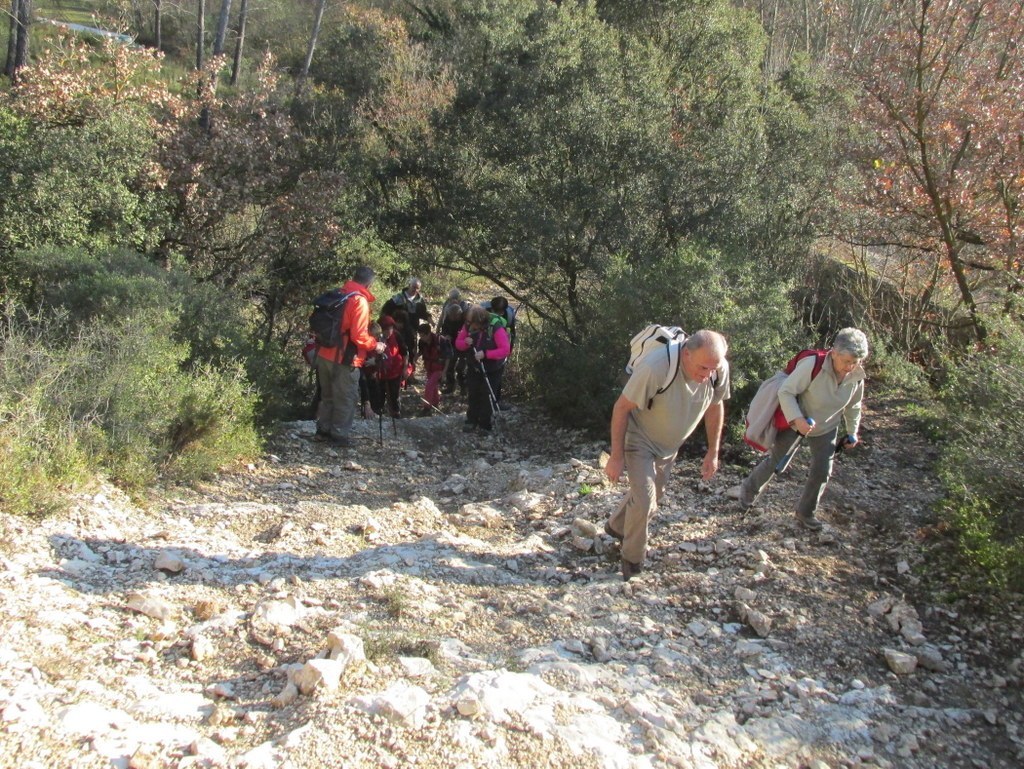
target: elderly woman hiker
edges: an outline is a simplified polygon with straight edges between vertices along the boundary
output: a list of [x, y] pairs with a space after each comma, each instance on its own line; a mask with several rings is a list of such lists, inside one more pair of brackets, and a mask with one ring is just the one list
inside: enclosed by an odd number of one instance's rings
[[816, 514], [820, 500], [831, 474], [841, 423], [845, 429], [845, 447], [857, 445], [865, 376], [862, 364], [868, 355], [868, 342], [865, 334], [857, 328], [844, 328], [838, 332], [817, 376], [814, 375], [815, 360], [813, 355], [802, 359], [778, 389], [779, 404], [790, 427], [780, 431], [768, 456], [761, 461], [741, 484], [728, 490], [727, 495], [738, 500], [745, 509], [753, 505], [772, 476], [777, 463], [791, 448], [800, 435], [804, 435], [811, 450], [809, 475], [795, 510], [797, 522], [813, 531], [821, 530], [823, 524]]

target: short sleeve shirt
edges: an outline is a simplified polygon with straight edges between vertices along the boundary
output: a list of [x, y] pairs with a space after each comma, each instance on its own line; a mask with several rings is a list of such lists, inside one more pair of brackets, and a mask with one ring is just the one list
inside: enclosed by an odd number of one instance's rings
[[645, 447], [658, 457], [668, 458], [674, 455], [700, 422], [709, 406], [726, 401], [730, 396], [730, 380], [728, 363], [724, 359], [713, 377], [702, 383], [689, 381], [681, 369], [666, 391], [658, 395], [657, 390], [665, 380], [668, 372], [669, 360], [668, 355], [647, 360], [635, 367], [621, 394], [639, 406], [630, 413], [626, 434], [626, 448]]

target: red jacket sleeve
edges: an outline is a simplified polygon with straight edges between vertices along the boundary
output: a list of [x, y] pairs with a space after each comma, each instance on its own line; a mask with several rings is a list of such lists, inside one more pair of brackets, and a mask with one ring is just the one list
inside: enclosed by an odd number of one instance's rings
[[343, 323], [343, 332], [348, 332], [348, 338], [360, 351], [367, 352], [375, 350], [378, 341], [370, 334], [368, 329], [370, 320], [369, 305], [367, 299], [363, 296], [356, 296], [351, 303], [349, 311], [345, 313], [345, 319]]

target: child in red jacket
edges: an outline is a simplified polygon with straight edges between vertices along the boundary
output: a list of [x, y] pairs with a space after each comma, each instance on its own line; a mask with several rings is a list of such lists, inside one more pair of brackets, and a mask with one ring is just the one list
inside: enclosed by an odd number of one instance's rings
[[400, 404], [399, 400], [402, 383], [406, 377], [407, 354], [407, 346], [392, 317], [384, 315], [379, 320], [385, 347], [384, 358], [378, 365], [378, 376], [385, 390], [387, 405], [390, 416], [397, 418], [401, 417]]
[[418, 331], [418, 357], [422, 359], [426, 377], [424, 399], [428, 405], [423, 406], [422, 414], [428, 415], [440, 405], [440, 381], [446, 369], [447, 362], [453, 355], [452, 344], [448, 339], [432, 331], [429, 323], [424, 322], [420, 324]]

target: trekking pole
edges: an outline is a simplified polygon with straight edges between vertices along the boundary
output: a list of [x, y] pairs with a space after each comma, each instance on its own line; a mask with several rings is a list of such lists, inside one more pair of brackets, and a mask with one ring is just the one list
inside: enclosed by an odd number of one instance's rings
[[[780, 458], [775, 467], [774, 474], [779, 475], [785, 472], [798, 449], [805, 435], [799, 432], [797, 437], [789, 451], [785, 455]], [[813, 427], [814, 423], [814, 419], [808, 418], [806, 420], [809, 426]]]
[[383, 446], [383, 409], [381, 409], [378, 414], [379, 428], [379, 443], [382, 448]]
[[428, 406], [439, 414], [444, 415], [444, 412], [434, 405], [429, 403], [422, 395], [419, 399], [421, 402]]
[[493, 426], [497, 426], [500, 413], [496, 397], [482, 360], [479, 361], [479, 363], [482, 375], [486, 384], [489, 395], [489, 399], [492, 412], [492, 420]]

